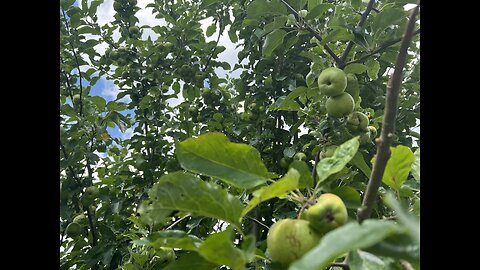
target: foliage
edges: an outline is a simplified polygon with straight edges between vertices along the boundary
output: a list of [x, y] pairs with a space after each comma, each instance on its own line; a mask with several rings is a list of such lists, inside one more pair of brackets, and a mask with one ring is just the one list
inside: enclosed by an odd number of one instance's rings
[[[409, 50], [400, 97], [391, 159], [388, 163], [372, 218], [359, 225], [354, 220], [367, 184], [376, 148], [373, 140], [361, 140], [365, 131], [352, 131], [347, 128], [346, 117], [333, 117], [326, 114], [325, 103], [328, 98], [319, 92], [317, 79], [322, 70], [335, 65], [357, 78], [360, 91], [354, 110], [367, 114], [371, 126], [381, 131], [387, 80], [395, 61], [408, 16], [403, 5], [417, 1], [377, 1], [363, 24], [358, 24], [368, 4], [363, 1], [325, 0], [181, 0], [153, 1], [141, 9], [137, 0], [60, 0], [60, 269], [282, 269], [266, 255], [266, 237], [270, 226], [280, 219], [297, 217], [323, 193], [330, 192], [339, 195], [347, 206], [350, 222], [326, 234], [316, 247], [288, 269], [326, 269], [333, 261], [340, 262], [349, 253], [351, 269], [399, 269], [399, 263], [405, 260], [418, 270], [420, 179], [420, 141], [414, 129], [419, 122], [419, 36], [415, 36]], [[219, 58], [226, 48], [219, 43], [217, 34], [226, 35], [238, 46], [238, 62], [233, 66]], [[91, 91], [106, 80], [112, 81], [120, 91], [112, 101]], [[114, 20], [105, 24], [99, 24], [99, 7], [114, 6]], [[155, 25], [139, 25], [139, 12], [152, 12], [162, 23]], [[318, 154], [332, 145], [339, 146], [331, 157], [321, 158]], [[240, 72], [238, 77], [219, 77], [219, 69]], [[75, 220], [76, 233], [65, 233], [68, 226], [82, 213], [86, 218]], [[292, 160], [297, 152], [306, 153], [306, 160]], [[123, 133], [132, 132], [132, 137], [114, 136], [116, 128]], [[204, 32], [201, 24], [206, 22], [212, 22]], [[283, 157], [290, 166], [279, 166]], [[398, 222], [383, 220], [398, 218]]]

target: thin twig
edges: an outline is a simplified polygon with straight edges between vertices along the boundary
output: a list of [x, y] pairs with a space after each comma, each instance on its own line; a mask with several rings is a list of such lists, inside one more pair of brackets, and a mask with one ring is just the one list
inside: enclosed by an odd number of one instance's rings
[[[375, 0], [370, 0], [368, 3], [366, 8], [364, 12], [362, 13], [361, 18], [357, 25], [357, 27], [362, 27], [371, 11], [375, 2]], [[346, 65], [344, 63], [348, 55], [353, 47], [354, 43], [354, 42], [352, 39], [347, 45], [343, 53], [340, 58], [342, 65], [339, 65], [340, 68], [342, 68]]]
[[245, 216], [245, 217], [258, 224], [262, 226], [268, 230], [270, 229], [268, 226], [258, 220], [254, 218], [249, 216]]
[[[380, 53], [384, 51], [388, 48], [394, 45], [402, 40], [401, 36], [400, 38], [398, 38], [387, 41], [369, 53], [363, 56], [358, 59], [350, 61], [345, 63], [345, 67], [346, 66], [353, 63], [360, 63], [367, 59], [373, 55]], [[420, 33], [420, 29], [418, 29], [412, 34], [415, 35], [416, 35]]]
[[408, 261], [404, 260], [400, 260], [400, 264], [403, 269], [408, 270], [414, 270], [414, 269], [410, 263]]
[[[290, 12], [303, 21], [303, 25], [307, 28], [305, 29], [310, 32], [318, 41], [322, 41], [322, 38], [318, 32], [303, 19], [298, 13], [289, 3], [284, 0], [280, 0], [287, 8]], [[334, 59], [335, 63], [339, 66], [342, 66], [343, 62], [332, 50], [327, 44], [326, 45], [325, 43], [324, 48], [330, 56]]]
[[190, 217], [190, 214], [187, 214], [187, 215], [177, 220], [173, 223], [164, 229], [164, 230], [168, 230], [170, 229], [182, 221], [188, 217]]
[[400, 88], [402, 81], [402, 74], [405, 64], [407, 56], [407, 51], [413, 36], [416, 17], [419, 10], [419, 4], [411, 12], [407, 26], [400, 48], [395, 65], [394, 71], [387, 84], [386, 99], [384, 117], [382, 123], [382, 128], [380, 137], [376, 139], [377, 149], [376, 158], [362, 203], [362, 207], [357, 211], [357, 219], [359, 223], [370, 217], [372, 211], [376, 196], [387, 162], [390, 157], [390, 146], [392, 141], [393, 141], [395, 129], [395, 121], [397, 114], [397, 107]]

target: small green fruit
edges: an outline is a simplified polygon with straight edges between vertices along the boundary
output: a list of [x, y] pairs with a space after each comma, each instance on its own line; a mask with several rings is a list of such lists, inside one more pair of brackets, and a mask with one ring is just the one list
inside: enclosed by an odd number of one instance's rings
[[360, 140], [360, 144], [365, 144], [371, 142], [370, 131], [367, 130], [367, 131], [361, 134], [360, 137], [359, 142]]
[[88, 219], [83, 213], [78, 215], [73, 219], [73, 223], [77, 223], [81, 225], [82, 226], [84, 226], [88, 224]]
[[323, 158], [327, 158], [333, 156], [333, 155], [335, 151], [338, 146], [336, 145], [330, 145], [325, 148], [325, 149], [320, 152], [320, 156], [323, 160]]
[[373, 126], [368, 126], [367, 128], [370, 132], [370, 138], [372, 139], [376, 138], [377, 134], [377, 129]]
[[300, 219], [284, 219], [277, 222], [271, 226], [267, 236], [267, 250], [273, 262], [278, 262], [285, 266], [289, 265], [294, 261], [300, 258], [319, 243], [321, 236], [314, 231], [309, 225], [308, 221]]
[[307, 210], [307, 214], [309, 222], [311, 227], [319, 233], [324, 234], [332, 230], [341, 226], [346, 223], [348, 219], [348, 215], [346, 207], [344, 203], [341, 198], [334, 194], [330, 193], [324, 193], [318, 198], [317, 203], [312, 206]]
[[299, 152], [295, 154], [293, 158], [295, 160], [306, 161], [307, 159], [306, 154], [302, 152]]
[[358, 101], [359, 97], [360, 89], [359, 85], [358, 80], [354, 74], [349, 73], [349, 74], [346, 75], [347, 79], [347, 85], [345, 89], [345, 92], [350, 94], [353, 98], [355, 103]]
[[82, 226], [80, 224], [73, 222], [66, 227], [66, 231], [65, 232], [69, 237], [74, 238], [78, 237], [80, 235], [82, 230]]
[[99, 196], [99, 189], [95, 186], [90, 186], [85, 189], [85, 194], [87, 194], [96, 198], [97, 197]]
[[289, 162], [285, 159], [287, 158], [282, 157], [279, 162], [279, 165], [283, 168], [288, 168], [289, 164]]
[[140, 33], [140, 29], [136, 26], [133, 26], [129, 27], [129, 33], [133, 36], [138, 36]]
[[328, 96], [337, 96], [343, 93], [347, 85], [347, 79], [346, 75], [344, 71], [335, 67], [331, 67], [326, 69], [321, 72], [318, 78], [318, 86], [321, 93]]
[[80, 95], [79, 94], [75, 94], [73, 97], [73, 104], [79, 104], [80, 102]]
[[303, 9], [303, 10], [298, 11], [299, 16], [303, 18], [307, 16], [308, 12], [308, 11]]
[[158, 256], [160, 262], [161, 260], [162, 264], [166, 264], [171, 262], [175, 260], [176, 258], [175, 252], [174, 252], [173, 248], [165, 247], [160, 247], [156, 252], [156, 256]]
[[347, 116], [347, 126], [350, 130], [355, 131], [360, 130], [364, 130], [368, 127], [369, 121], [368, 116], [360, 112], [353, 112]]
[[330, 116], [339, 118], [347, 115], [353, 111], [354, 109], [354, 101], [351, 95], [347, 93], [343, 93], [337, 96], [332, 96], [327, 99], [325, 107], [327, 112]]

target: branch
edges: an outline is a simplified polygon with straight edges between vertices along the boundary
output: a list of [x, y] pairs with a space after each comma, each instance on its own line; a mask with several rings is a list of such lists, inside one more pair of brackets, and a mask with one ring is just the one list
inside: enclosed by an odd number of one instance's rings
[[[377, 48], [366, 55], [363, 56], [358, 59], [347, 62], [346, 62], [344, 66], [346, 66], [353, 63], [358, 63], [362, 62], [371, 56], [384, 51], [388, 48], [394, 45], [402, 40], [401, 36], [400, 38], [394, 39], [387, 41], [381, 45]], [[420, 29], [418, 29], [412, 34], [415, 35], [416, 35], [420, 33]]]
[[[80, 67], [77, 55], [74, 46], [73, 48], [73, 44], [70, 44], [72, 48], [71, 48], [76, 62], [76, 66], [79, 73], [79, 78], [80, 78], [79, 82], [80, 92], [79, 96], [80, 98], [80, 105], [79, 114], [82, 115], [83, 105], [82, 98], [83, 90], [82, 81], [82, 77], [80, 69]], [[70, 33], [70, 29], [66, 17], [65, 11], [62, 9], [63, 16], [66, 27], [68, 32]]]
[[268, 230], [270, 229], [268, 226], [258, 220], [254, 218], [249, 216], [245, 216], [245, 217], [258, 224], [262, 226]]
[[219, 18], [219, 31], [217, 39], [214, 47], [212, 52], [209, 56], [205, 65], [202, 71], [205, 72], [208, 67], [208, 66], [210, 63], [214, 53], [215, 53], [216, 50], [219, 42], [219, 40], [224, 29], [222, 21], [220, 17]]
[[378, 189], [381, 183], [382, 178], [387, 162], [390, 157], [390, 146], [394, 136], [395, 128], [395, 121], [397, 113], [397, 106], [402, 78], [402, 74], [405, 64], [407, 56], [407, 51], [413, 36], [415, 23], [415, 19], [419, 10], [419, 4], [411, 12], [407, 26], [400, 48], [393, 73], [389, 80], [387, 85], [385, 109], [384, 117], [382, 123], [382, 128], [380, 137], [376, 139], [377, 149], [376, 158], [361, 207], [357, 213], [357, 218], [359, 223], [370, 217], [373, 207]]
[[[298, 18], [299, 18], [303, 21], [303, 25], [307, 28], [305, 29], [310, 32], [318, 41], [322, 41], [322, 37], [313, 28], [313, 27], [308, 24], [298, 13], [289, 3], [284, 0], [280, 0], [287, 8], [288, 10]], [[324, 48], [330, 56], [334, 59], [335, 63], [339, 66], [343, 66], [343, 60], [340, 59], [331, 49], [327, 44], [326, 45], [325, 43]]]
[[189, 215], [191, 214], [187, 214], [187, 215], [177, 220], [173, 223], [164, 229], [164, 230], [168, 230], [170, 229], [185, 219], [191, 216]]
[[[375, 0], [370, 0], [368, 3], [366, 8], [364, 12], [362, 13], [361, 18], [357, 25], [357, 27], [362, 27], [371, 11], [375, 2]], [[347, 45], [344, 52], [343, 53], [340, 58], [341, 60], [342, 65], [353, 47], [354, 43], [352, 39]], [[341, 64], [340, 68], [342, 68], [346, 65], [344, 63], [343, 67]]]

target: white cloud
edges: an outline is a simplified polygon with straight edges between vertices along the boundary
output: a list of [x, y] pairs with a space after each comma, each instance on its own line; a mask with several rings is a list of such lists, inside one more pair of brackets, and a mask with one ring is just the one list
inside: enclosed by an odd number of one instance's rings
[[127, 129], [126, 129], [124, 133], [122, 133], [121, 137], [123, 140], [130, 139], [134, 134], [134, 129], [135, 129], [137, 125], [135, 125], [131, 127]]
[[[106, 80], [105, 78], [101, 78], [100, 81], [102, 83], [103, 87], [101, 91], [101, 96], [107, 99], [107, 101], [110, 100], [114, 100], [116, 99], [119, 92], [119, 90], [117, 86], [112, 82], [114, 81]], [[127, 103], [131, 102], [131, 98], [127, 95], [117, 101]]]

